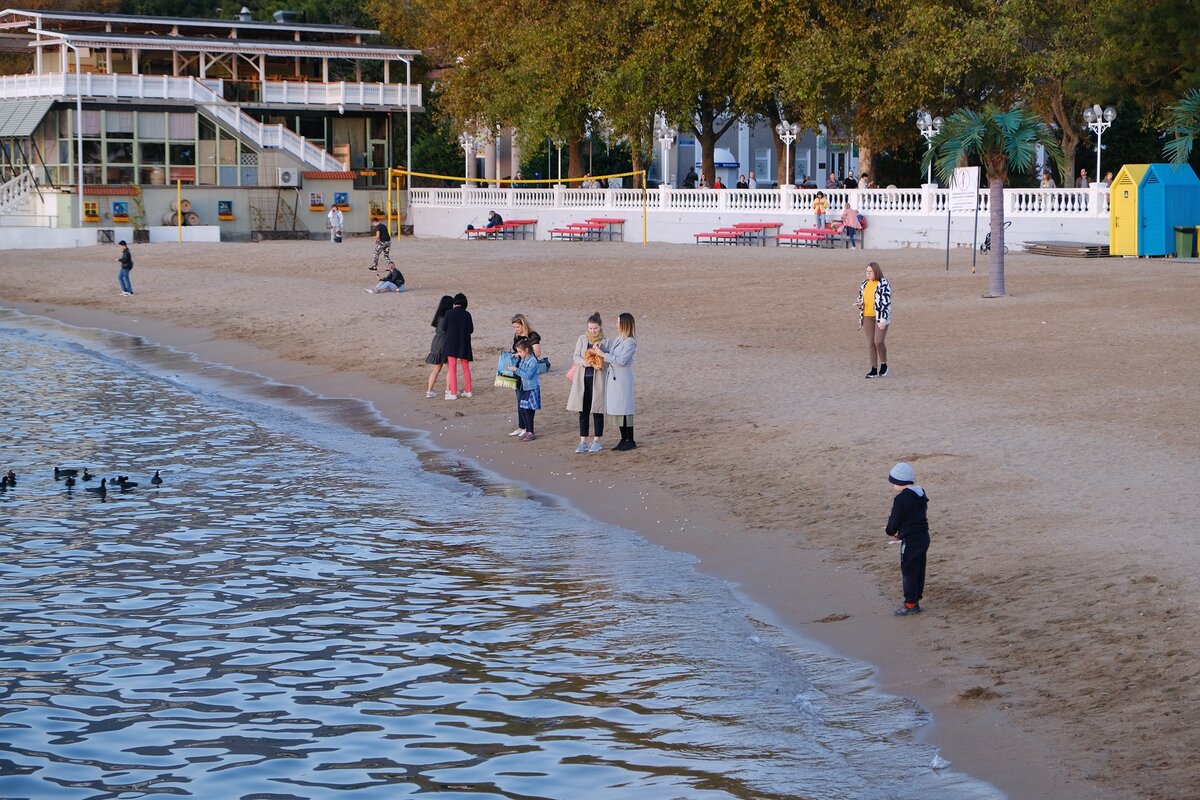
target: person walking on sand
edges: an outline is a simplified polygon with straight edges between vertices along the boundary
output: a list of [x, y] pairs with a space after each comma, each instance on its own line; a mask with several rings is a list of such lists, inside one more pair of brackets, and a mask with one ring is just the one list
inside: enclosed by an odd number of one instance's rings
[[920, 602], [925, 584], [926, 560], [930, 540], [927, 516], [928, 498], [923, 488], [915, 483], [914, 469], [908, 463], [899, 462], [890, 471], [888, 478], [896, 493], [884, 533], [900, 544], [900, 559], [904, 604], [893, 612], [897, 616], [915, 615], [921, 612]]
[[458, 293], [453, 297], [451, 309], [445, 313], [444, 320], [445, 330], [443, 350], [447, 362], [448, 374], [444, 400], [456, 400], [458, 396], [458, 367], [461, 363], [463, 378], [463, 391], [461, 397], [472, 398], [472, 381], [470, 365], [473, 360], [471, 337], [473, 333], [473, 320], [467, 309], [468, 301], [464, 293]]
[[[580, 440], [575, 453], [600, 452], [603, 448], [601, 441], [604, 427], [605, 394], [606, 382], [603, 378], [603, 370], [595, 366], [595, 359], [606, 346], [599, 312], [595, 312], [586, 319], [586, 332], [578, 337], [575, 347], [572, 366], [569, 372], [571, 386], [566, 407], [568, 411], [576, 411], [578, 415]], [[589, 420], [592, 424], [591, 431], [594, 435], [591, 444], [587, 440], [589, 433]], [[589, 351], [596, 351], [591, 357]]]
[[428, 378], [426, 398], [437, 398], [437, 393], [434, 389], [437, 378], [446, 362], [444, 352], [445, 328], [445, 314], [453, 306], [453, 298], [449, 295], [443, 295], [440, 300], [431, 324], [434, 329], [429, 352], [424, 361], [432, 367]]
[[518, 403], [519, 425], [525, 432], [516, 438], [527, 443], [536, 439], [534, 420], [536, 412], [541, 407], [540, 392], [539, 363], [533, 352], [533, 347], [528, 339], [520, 338], [515, 345], [515, 351], [520, 360], [516, 364], [515, 372], [519, 380], [519, 399]]
[[342, 211], [337, 205], [333, 205], [330, 209], [327, 215], [327, 222], [330, 232], [330, 239], [331, 243], [340, 242], [344, 223], [344, 216]]
[[637, 347], [635, 321], [632, 314], [623, 311], [618, 317], [618, 337], [607, 342], [607, 350], [601, 349], [605, 364], [605, 406], [607, 415], [613, 418], [621, 433], [621, 440], [612, 450], [619, 451], [636, 449], [637, 445], [634, 439], [634, 374], [632, 365]]
[[870, 262], [865, 269], [866, 278], [861, 285], [856, 307], [860, 310], [860, 328], [866, 335], [871, 368], [865, 377], [869, 379], [888, 377], [889, 372], [885, 339], [891, 319], [891, 292], [890, 285], [876, 262]]
[[368, 269], [372, 271], [377, 271], [379, 259], [382, 254], [388, 267], [392, 269], [395, 265], [390, 256], [391, 236], [386, 221], [381, 220], [373, 226], [375, 246], [374, 258], [372, 264]]
[[124, 296], [130, 296], [134, 294], [131, 283], [130, 277], [130, 273], [133, 267], [133, 261], [131, 253], [125, 239], [118, 242], [122, 252], [116, 260], [120, 265], [119, 276], [119, 282]]
[[[516, 356], [518, 342], [522, 339], [526, 339], [529, 343], [533, 354], [536, 359], [541, 359], [541, 336], [531, 328], [527, 318], [522, 314], [518, 313], [512, 317], [511, 322], [514, 333], [512, 352]], [[522, 418], [520, 405], [521, 397], [521, 390], [519, 384], [515, 391], [518, 414], [518, 427], [509, 436], [521, 437], [527, 430], [519, 424]]]

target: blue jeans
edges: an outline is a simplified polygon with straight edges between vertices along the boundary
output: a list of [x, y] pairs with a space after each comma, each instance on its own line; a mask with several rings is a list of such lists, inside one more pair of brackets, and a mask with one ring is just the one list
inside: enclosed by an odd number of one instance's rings
[[119, 280], [122, 290], [131, 294], [134, 293], [133, 292], [130, 280], [130, 270], [122, 268], [119, 272]]
[[856, 248], [856, 237], [857, 229], [847, 225], [844, 229], [849, 240], [849, 248]]

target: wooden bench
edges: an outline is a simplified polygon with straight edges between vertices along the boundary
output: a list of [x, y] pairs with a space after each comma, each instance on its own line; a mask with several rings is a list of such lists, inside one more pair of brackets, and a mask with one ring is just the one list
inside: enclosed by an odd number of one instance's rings
[[732, 228], [721, 228], [713, 231], [696, 233], [694, 235], [697, 244], [705, 243], [710, 244], [725, 244], [736, 245], [741, 244], [746, 235], [745, 231]]
[[466, 238], [478, 240], [489, 239], [511, 239], [536, 237], [535, 227], [538, 221], [537, 219], [518, 219], [505, 221], [499, 225], [481, 228], [469, 228], [463, 231]]
[[624, 218], [609, 218], [601, 217], [599, 218], [589, 218], [586, 222], [591, 225], [599, 224], [605, 226], [598, 231], [599, 238], [607, 239], [609, 241], [615, 241], [618, 234], [623, 242], [623, 226], [626, 221]]
[[838, 233], [835, 227], [825, 227], [823, 228], [797, 228], [788, 234], [778, 234], [776, 238], [777, 244], [784, 243], [791, 245], [803, 244], [809, 246], [818, 245], [823, 247], [832, 248]]
[[825, 239], [824, 235], [803, 233], [780, 233], [775, 237], [777, 246], [785, 244], [792, 246], [804, 245], [805, 246], [816, 246], [822, 243]]
[[746, 244], [760, 244], [765, 247], [768, 239], [777, 237], [782, 226], [781, 222], [745, 222], [733, 224], [733, 228], [746, 231]]

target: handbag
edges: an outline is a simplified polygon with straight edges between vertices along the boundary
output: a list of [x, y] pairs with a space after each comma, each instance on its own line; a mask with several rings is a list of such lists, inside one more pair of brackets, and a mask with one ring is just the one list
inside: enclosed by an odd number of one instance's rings
[[497, 374], [506, 374], [516, 369], [516, 362], [513, 352], [505, 351], [499, 354], [496, 370]]
[[515, 376], [501, 374], [497, 374], [494, 383], [495, 387], [511, 389], [516, 389], [518, 385], [518, 378]]
[[538, 375], [545, 374], [551, 369], [550, 358], [544, 358], [538, 359]]
[[579, 365], [573, 363], [571, 367], [567, 370], [566, 377], [569, 382], [573, 382], [575, 374], [577, 370]]

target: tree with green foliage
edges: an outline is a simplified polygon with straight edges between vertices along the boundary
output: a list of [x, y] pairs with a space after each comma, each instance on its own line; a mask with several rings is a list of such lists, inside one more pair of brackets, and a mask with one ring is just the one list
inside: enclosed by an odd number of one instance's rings
[[1189, 162], [1195, 142], [1200, 136], [1200, 90], [1192, 88], [1183, 98], [1167, 109], [1168, 128], [1166, 132], [1174, 137], [1163, 145], [1163, 155], [1172, 166], [1176, 168]]
[[1004, 211], [1003, 190], [1011, 172], [1027, 172], [1033, 168], [1037, 144], [1041, 144], [1061, 166], [1062, 154], [1053, 131], [1021, 105], [1014, 105], [1006, 111], [989, 102], [978, 112], [962, 108], [948, 117], [925, 157], [923, 167], [927, 167], [934, 157], [938, 160], [937, 173], [946, 184], [951, 181], [956, 167], [973, 159], [981, 163], [989, 186], [989, 215], [991, 243], [989, 260], [989, 297], [1005, 296], [1004, 253]]

